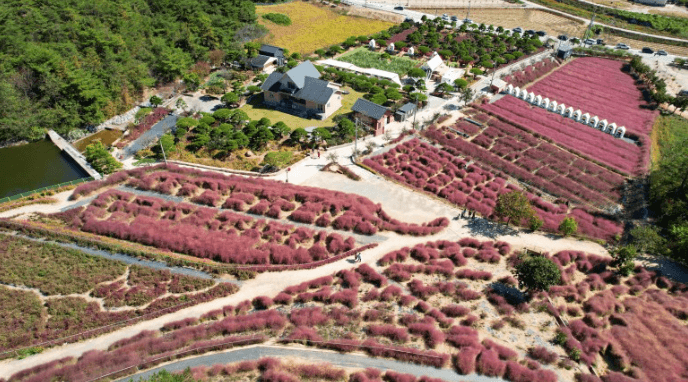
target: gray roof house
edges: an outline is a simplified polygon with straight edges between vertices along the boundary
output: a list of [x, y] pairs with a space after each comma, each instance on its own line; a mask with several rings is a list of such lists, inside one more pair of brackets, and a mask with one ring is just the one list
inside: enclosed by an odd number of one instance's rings
[[375, 130], [375, 136], [383, 134], [386, 124], [392, 121], [392, 112], [387, 108], [367, 100], [363, 98], [359, 98], [352, 107], [353, 114], [354, 118]]
[[250, 58], [246, 60], [245, 65], [250, 68], [254, 70], [262, 70], [271, 65], [283, 66], [285, 60], [284, 53], [284, 49], [279, 47], [263, 44], [260, 48], [256, 57]]
[[356, 112], [373, 119], [378, 120], [383, 117], [388, 110], [386, 107], [377, 104], [367, 100], [363, 98], [359, 98], [352, 107], [352, 111]]
[[411, 116], [415, 115], [416, 109], [416, 105], [413, 103], [407, 103], [402, 106], [402, 107], [397, 110], [396, 115], [396, 119], [399, 121], [404, 121]]
[[306, 61], [284, 73], [273, 72], [264, 82], [261, 87], [264, 92], [264, 103], [276, 109], [306, 117], [314, 116], [320, 119], [326, 118], [341, 107], [342, 92], [339, 86], [320, 79], [320, 73], [310, 61]]

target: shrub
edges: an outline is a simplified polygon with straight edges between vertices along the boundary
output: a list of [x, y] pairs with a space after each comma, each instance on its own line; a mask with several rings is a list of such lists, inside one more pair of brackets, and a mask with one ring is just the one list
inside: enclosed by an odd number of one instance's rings
[[450, 317], [461, 317], [467, 315], [470, 311], [471, 310], [466, 307], [458, 305], [448, 305], [441, 308], [441, 312]]
[[534, 347], [529, 349], [528, 354], [533, 358], [542, 362], [546, 364], [551, 364], [555, 362], [559, 358], [557, 354], [549, 351], [545, 348], [541, 346], [537, 346], [539, 347]]
[[481, 353], [482, 349], [481, 347], [467, 347], [462, 349], [454, 358], [454, 365], [458, 373], [464, 375], [471, 374], [476, 372], [476, 362], [477, 356]]
[[274, 303], [274, 301], [270, 298], [266, 296], [260, 296], [258, 297], [257, 297], [252, 300], [252, 304], [256, 310], [264, 310], [270, 308]]

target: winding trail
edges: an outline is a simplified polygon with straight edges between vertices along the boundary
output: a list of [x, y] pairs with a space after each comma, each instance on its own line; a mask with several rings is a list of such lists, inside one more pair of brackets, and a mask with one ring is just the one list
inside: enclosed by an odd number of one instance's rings
[[503, 379], [483, 376], [475, 374], [465, 375], [460, 375], [451, 369], [438, 369], [433, 367], [419, 365], [392, 360], [375, 358], [357, 354], [343, 354], [332, 351], [311, 349], [302, 347], [267, 346], [266, 345], [254, 346], [190, 358], [174, 362], [118, 380], [117, 382], [137, 381], [149, 378], [155, 373], [164, 370], [171, 372], [181, 371], [189, 367], [208, 366], [238, 362], [248, 360], [255, 360], [265, 357], [281, 358], [288, 357], [302, 359], [308, 362], [326, 362], [338, 367], [359, 369], [374, 368], [382, 370], [392, 370], [396, 372], [442, 379], [451, 382], [503, 382]]

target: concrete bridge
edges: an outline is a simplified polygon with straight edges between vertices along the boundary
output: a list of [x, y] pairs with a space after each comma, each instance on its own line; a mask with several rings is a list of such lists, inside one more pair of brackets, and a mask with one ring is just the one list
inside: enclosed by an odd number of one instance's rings
[[87, 161], [85, 157], [68, 142], [52, 129], [48, 131], [48, 135], [53, 143], [62, 151], [68, 155], [78, 164], [93, 178], [97, 180], [102, 179], [102, 176], [94, 169], [91, 166]]

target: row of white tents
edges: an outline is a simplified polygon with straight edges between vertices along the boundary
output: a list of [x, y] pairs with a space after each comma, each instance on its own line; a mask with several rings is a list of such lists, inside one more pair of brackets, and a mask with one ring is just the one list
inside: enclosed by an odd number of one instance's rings
[[559, 103], [548, 98], [544, 98], [540, 95], [535, 95], [534, 93], [509, 84], [506, 88], [506, 93], [549, 111], [562, 115], [564, 117], [573, 119], [575, 121], [597, 129], [610, 134], [618, 138], [623, 138], [625, 134], [626, 130], [625, 126], [617, 127], [617, 123], [610, 123], [605, 119], [600, 120], [599, 116], [592, 116], [588, 113], [583, 113], [580, 109], [574, 110], [573, 107], [568, 107], [563, 103]]

